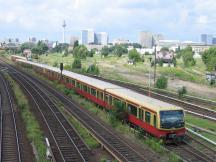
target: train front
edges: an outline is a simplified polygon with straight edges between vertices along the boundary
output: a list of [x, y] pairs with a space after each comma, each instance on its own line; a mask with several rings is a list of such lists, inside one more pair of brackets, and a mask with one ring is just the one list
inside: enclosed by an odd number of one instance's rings
[[163, 139], [167, 140], [171, 140], [182, 141], [184, 137], [185, 133], [185, 117], [183, 109], [178, 109], [174, 110], [161, 110], [159, 114], [159, 123], [161, 135], [160, 135]]

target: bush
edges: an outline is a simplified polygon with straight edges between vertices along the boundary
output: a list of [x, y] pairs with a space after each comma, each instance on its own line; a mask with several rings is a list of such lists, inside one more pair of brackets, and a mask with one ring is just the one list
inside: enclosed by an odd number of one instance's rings
[[210, 84], [212, 87], [216, 82], [214, 79], [211, 79]]
[[136, 49], [133, 49], [129, 51], [129, 55], [128, 56], [130, 60], [135, 60], [133, 61], [137, 62], [141, 61], [140, 55], [137, 51]]
[[72, 69], [81, 69], [82, 67], [81, 60], [76, 58], [75, 60], [74, 58], [74, 61], [72, 65]]
[[73, 51], [73, 55], [75, 58], [84, 59], [85, 59], [88, 54], [89, 51], [88, 50], [84, 45], [80, 45], [76, 47], [75, 47]]
[[53, 67], [58, 67], [58, 62], [54, 62], [53, 65]]
[[216, 47], [211, 47], [210, 49], [205, 51], [202, 55], [202, 59], [206, 66], [208, 71], [212, 71], [216, 70]]
[[94, 65], [90, 65], [87, 70], [86, 72], [90, 74], [97, 75], [99, 75], [99, 68], [95, 65], [97, 64], [92, 64]]
[[156, 87], [160, 89], [166, 89], [168, 84], [168, 79], [164, 76], [162, 76], [158, 78], [156, 82]]
[[160, 58], [159, 65], [160, 66], [162, 67], [163, 65], [163, 60], [161, 59]]
[[101, 55], [103, 55], [105, 57], [109, 55], [109, 50], [108, 46], [104, 46], [106, 47], [103, 47], [101, 51]]
[[182, 88], [178, 90], [178, 94], [179, 98], [185, 97], [184, 96], [187, 92], [187, 90], [185, 86], [182, 87]]
[[195, 59], [193, 58], [193, 54], [194, 54], [191, 47], [189, 46], [184, 49], [180, 51], [179, 50], [179, 55], [181, 55], [183, 59], [184, 65], [186, 67], [194, 66], [196, 63]]

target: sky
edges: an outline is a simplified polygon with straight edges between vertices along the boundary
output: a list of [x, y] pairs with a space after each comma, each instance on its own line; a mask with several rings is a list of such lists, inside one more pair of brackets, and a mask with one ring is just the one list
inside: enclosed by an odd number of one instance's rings
[[15, 38], [17, 37], [24, 41], [28, 39], [28, 37], [36, 37], [39, 39], [62, 40], [62, 29], [61, 25], [65, 19], [66, 23], [66, 38], [68, 42], [71, 35], [80, 36], [80, 29], [93, 28], [96, 32], [100, 32], [104, 31], [108, 33], [111, 41], [116, 38], [124, 38], [134, 42], [138, 42], [138, 35], [140, 31], [149, 31], [153, 33], [162, 33], [166, 39], [171, 39], [199, 41], [201, 32], [202, 33], [216, 34], [216, 11], [215, 13], [216, 5], [215, 0], [113, 0], [115, 1], [107, 0], [0, 0], [0, 41], [7, 37]]

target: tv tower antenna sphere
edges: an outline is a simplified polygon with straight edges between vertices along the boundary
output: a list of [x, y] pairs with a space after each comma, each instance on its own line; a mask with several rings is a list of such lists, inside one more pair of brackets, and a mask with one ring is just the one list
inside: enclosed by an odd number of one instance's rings
[[62, 26], [64, 29], [66, 27], [66, 23], [64, 19]]

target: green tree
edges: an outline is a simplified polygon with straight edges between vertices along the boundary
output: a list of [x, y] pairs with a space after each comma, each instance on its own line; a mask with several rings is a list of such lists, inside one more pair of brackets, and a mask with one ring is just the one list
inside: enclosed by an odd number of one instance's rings
[[24, 42], [26, 43], [21, 44], [20, 49], [22, 53], [25, 49], [31, 49], [36, 46], [35, 45], [35, 44], [28, 42]]
[[202, 59], [207, 68], [208, 71], [212, 71], [216, 70], [216, 47], [211, 47], [210, 49], [205, 51], [202, 55]]
[[142, 46], [138, 43], [134, 43], [131, 45], [135, 48], [142, 48]]
[[87, 57], [88, 53], [88, 49], [83, 45], [78, 45], [80, 46], [75, 47], [73, 51], [73, 55], [75, 58], [84, 59]]
[[185, 86], [181, 87], [183, 88], [178, 89], [178, 96], [179, 98], [183, 98], [185, 94], [186, 95], [187, 94], [187, 90]]
[[52, 53], [59, 52], [57, 53], [61, 53], [70, 46], [68, 45], [70, 44], [64, 43], [59, 43], [61, 44], [57, 44], [51, 51]]
[[160, 59], [159, 62], [159, 66], [161, 66], [162, 68], [163, 64], [163, 59]]
[[163, 49], [162, 47], [160, 51], [169, 51], [169, 48], [167, 47], [163, 47]]
[[156, 87], [160, 89], [166, 89], [168, 84], [168, 80], [165, 76], [161, 76], [157, 79], [156, 83]]
[[107, 57], [109, 54], [109, 50], [108, 46], [106, 46], [102, 48], [101, 53], [102, 56]]
[[79, 46], [79, 41], [78, 40], [74, 42], [73, 49]]
[[87, 73], [94, 75], [99, 75], [99, 69], [97, 65], [95, 64], [93, 64], [89, 66], [87, 70]]
[[122, 45], [115, 45], [114, 48], [113, 52], [116, 56], [121, 57], [123, 54], [128, 52], [126, 47]]
[[192, 47], [188, 46], [189, 47], [184, 48], [186, 49], [180, 50], [180, 56], [182, 57], [185, 67], [187, 67], [194, 66], [196, 63], [195, 59], [193, 58], [193, 54]]
[[81, 69], [82, 67], [81, 60], [79, 58], [75, 58], [72, 64], [72, 69]]
[[37, 45], [35, 46], [31, 49], [32, 53], [41, 55], [42, 54], [46, 53], [48, 50], [48, 46], [44, 43], [42, 41], [38, 41]]
[[135, 60], [133, 61], [137, 62], [141, 61], [140, 55], [137, 51], [136, 49], [132, 49], [131, 51], [130, 49], [128, 56], [130, 60]]
[[88, 51], [88, 55], [86, 56], [90, 57], [93, 57], [96, 51], [96, 49], [90, 49], [92, 50]]

